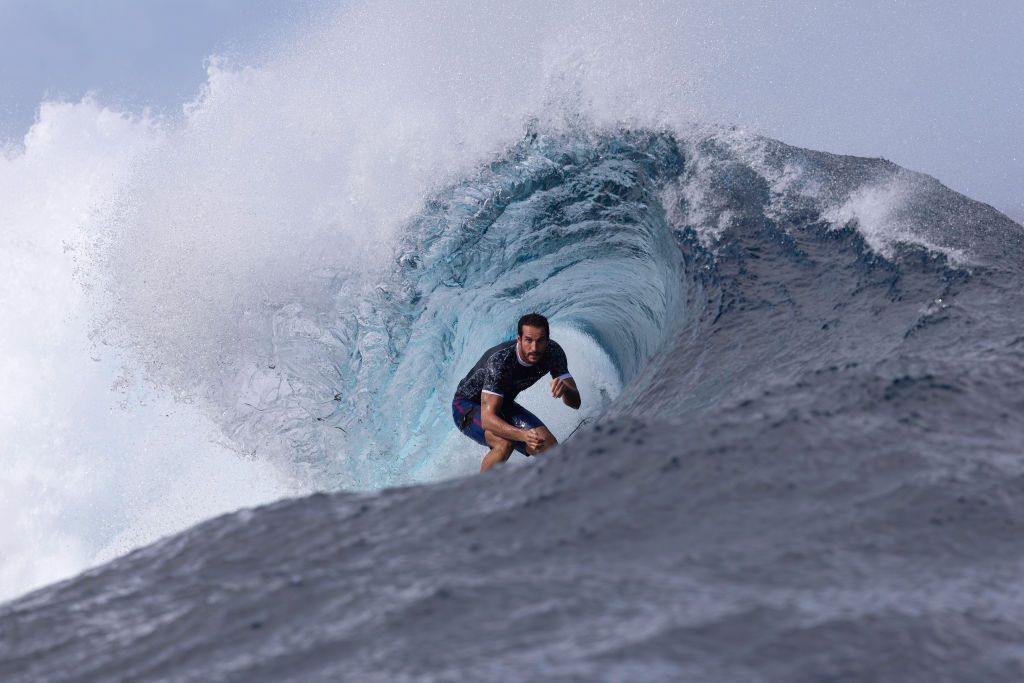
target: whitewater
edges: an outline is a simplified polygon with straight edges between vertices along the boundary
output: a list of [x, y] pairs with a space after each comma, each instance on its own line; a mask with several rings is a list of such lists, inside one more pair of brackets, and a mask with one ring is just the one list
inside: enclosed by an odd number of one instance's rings
[[[177, 117], [119, 112], [95, 100], [45, 103], [31, 132], [0, 159], [3, 326], [0, 511], [13, 522], [0, 539], [0, 674], [4, 680], [688, 680], [1019, 680], [1024, 673], [1024, 604], [1018, 584], [1024, 552], [1024, 228], [998, 211], [889, 161], [798, 148], [751, 131], [700, 121], [707, 80], [724, 58], [714, 40], [677, 45], [678, 14], [659, 6], [610, 28], [581, 8], [540, 9], [533, 24], [505, 9], [466, 30], [460, 19], [352, 6], [251, 66], [211, 60], [203, 91]], [[517, 317], [534, 309], [547, 315], [583, 393], [578, 414], [551, 400], [541, 383], [520, 398], [563, 441], [555, 451], [476, 476], [483, 451], [452, 428], [449, 403], [455, 386], [484, 349], [513, 336]], [[523, 53], [524, 35], [541, 47]]]

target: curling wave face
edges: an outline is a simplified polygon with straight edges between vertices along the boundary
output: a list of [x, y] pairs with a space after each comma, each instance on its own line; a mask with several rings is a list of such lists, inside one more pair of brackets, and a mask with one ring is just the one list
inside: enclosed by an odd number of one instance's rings
[[[471, 472], [474, 464], [446, 418], [452, 388], [482, 348], [514, 334], [513, 321], [524, 312], [542, 310], [555, 322], [554, 337], [568, 339], [571, 363], [589, 398], [584, 423], [603, 413], [681, 417], [753, 400], [784, 387], [790, 399], [769, 400], [772, 412], [784, 410], [787, 400], [818, 401], [833, 388], [831, 374], [841, 367], [871, 374], [855, 392], [865, 401], [877, 388], [879, 366], [899, 374], [940, 362], [931, 339], [957, 326], [958, 297], [971, 299], [968, 309], [987, 323], [971, 329], [975, 342], [948, 341], [941, 362], [957, 364], [991, 344], [991, 334], [1012, 334], [1012, 290], [988, 291], [1001, 272], [1017, 273], [1020, 227], [988, 208], [949, 191], [933, 180], [880, 160], [856, 159], [797, 149], [770, 140], [729, 131], [696, 129], [687, 135], [626, 131], [551, 133], [536, 131], [472, 177], [434, 196], [404, 229], [387, 268], [365, 277], [335, 276], [328, 283], [330, 305], [315, 311], [293, 304], [273, 310], [266, 347], [273, 350], [258, 361], [247, 359], [205, 389], [226, 432], [247, 452], [274, 452], [327, 487], [368, 489]], [[646, 362], [659, 350], [677, 361], [672, 368]], [[579, 424], [572, 416], [557, 417], [563, 438]]]
[[[573, 371], [590, 399], [583, 420], [599, 413], [661, 343], [680, 313], [680, 259], [657, 198], [666, 178], [678, 173], [680, 158], [673, 139], [642, 134], [619, 139], [555, 138], [534, 135], [475, 177], [436, 196], [404, 232], [391, 271], [353, 291], [351, 280], [338, 278], [331, 284], [335, 306], [311, 319], [288, 309], [275, 318], [274, 358], [245, 379], [243, 408], [230, 415], [230, 433], [254, 448], [274, 437], [284, 437], [287, 449], [336, 487], [367, 488], [470, 472], [474, 464], [446, 418], [455, 385], [485, 347], [514, 334], [514, 320], [529, 310], [543, 311], [554, 321], [553, 336], [569, 346]], [[563, 438], [581, 422], [555, 414]], [[525, 403], [542, 399], [537, 393], [524, 395]], [[276, 391], [286, 380], [289, 393]]]

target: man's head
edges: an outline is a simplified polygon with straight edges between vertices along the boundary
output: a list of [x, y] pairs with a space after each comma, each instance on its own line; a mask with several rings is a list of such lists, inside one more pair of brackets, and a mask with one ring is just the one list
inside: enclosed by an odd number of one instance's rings
[[530, 313], [519, 319], [517, 329], [517, 340], [522, 358], [527, 362], [532, 364], [537, 362], [546, 349], [549, 339], [549, 327], [547, 319], [538, 313]]

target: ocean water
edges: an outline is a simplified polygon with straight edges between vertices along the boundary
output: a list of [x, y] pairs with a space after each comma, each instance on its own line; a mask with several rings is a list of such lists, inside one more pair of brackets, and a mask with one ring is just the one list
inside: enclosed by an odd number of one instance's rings
[[[0, 587], [4, 598], [92, 569], [0, 606], [0, 676], [6, 680], [212, 679], [401, 680], [1019, 680], [1024, 672], [1024, 606], [1018, 586], [1024, 551], [1024, 330], [1024, 228], [994, 209], [891, 162], [803, 149], [743, 130], [696, 122], [686, 96], [702, 69], [642, 71], [674, 75], [671, 91], [611, 69], [616, 49], [601, 57], [559, 43], [532, 61], [438, 70], [445, 41], [408, 30], [374, 33], [378, 14], [356, 12], [311, 35], [303, 49], [247, 70], [212, 62], [205, 91], [174, 121], [118, 113], [94, 101], [45, 105], [30, 135], [0, 161], [5, 248], [3, 359], [3, 439], [0, 511], [18, 522], [0, 535]], [[455, 385], [484, 349], [512, 335], [516, 318], [533, 309], [547, 314], [583, 392], [581, 412], [559, 406], [538, 387], [522, 399], [565, 443], [542, 459], [515, 458], [497, 472], [475, 476], [483, 450], [452, 430], [449, 405]], [[423, 52], [396, 50], [382, 66], [374, 41], [419, 35]], [[496, 30], [472, 36], [471, 45], [502, 39]], [[324, 62], [345, 64], [338, 73], [308, 68]], [[497, 93], [483, 74], [505, 74]]]

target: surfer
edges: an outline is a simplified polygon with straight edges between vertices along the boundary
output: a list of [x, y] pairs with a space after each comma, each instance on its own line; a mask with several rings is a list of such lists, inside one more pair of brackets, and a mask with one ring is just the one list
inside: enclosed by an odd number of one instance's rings
[[465, 435], [490, 449], [482, 461], [481, 472], [506, 461], [514, 449], [528, 456], [542, 453], [557, 443], [555, 437], [539, 418], [515, 402], [515, 397], [547, 373], [551, 375], [551, 395], [576, 410], [581, 406], [580, 393], [568, 369], [566, 356], [560, 345], [549, 337], [549, 326], [546, 317], [531, 312], [518, 321], [516, 338], [488, 349], [459, 384], [453, 400], [452, 409], [456, 426]]

